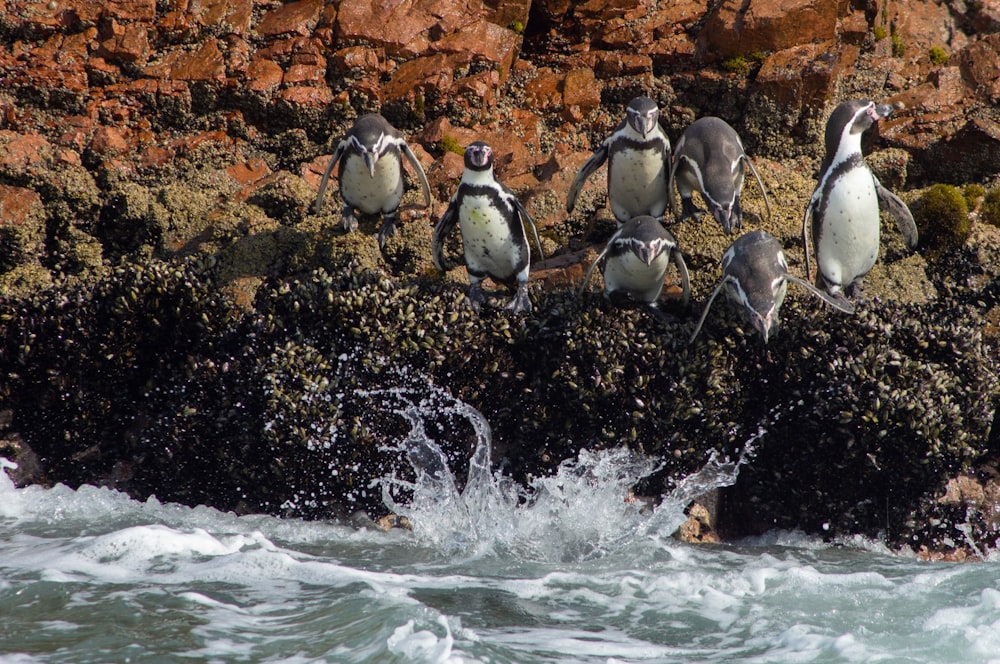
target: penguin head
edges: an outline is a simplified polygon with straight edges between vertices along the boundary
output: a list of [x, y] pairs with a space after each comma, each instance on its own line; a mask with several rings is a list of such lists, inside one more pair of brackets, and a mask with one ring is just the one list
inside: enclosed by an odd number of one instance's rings
[[656, 103], [651, 99], [647, 97], [636, 97], [629, 104], [626, 110], [627, 124], [644, 138], [655, 130], [658, 122], [659, 114], [659, 109]]
[[781, 246], [774, 237], [762, 231], [753, 231], [742, 236], [728, 249], [723, 258], [723, 271], [728, 298], [742, 308], [751, 325], [760, 333], [765, 345], [779, 328], [779, 312], [787, 290], [787, 265]]
[[371, 113], [360, 117], [350, 131], [350, 140], [356, 150], [362, 157], [372, 177], [373, 177], [378, 160], [395, 144], [394, 129], [382, 116], [376, 113]]
[[656, 218], [646, 215], [641, 215], [630, 220], [624, 224], [612, 240], [624, 249], [630, 251], [645, 264], [649, 265], [664, 252], [669, 252], [678, 247], [676, 241]]
[[489, 145], [481, 141], [476, 141], [471, 144], [465, 149], [464, 156], [464, 165], [466, 169], [474, 171], [485, 171], [493, 169], [494, 159], [493, 152]]
[[[739, 229], [742, 225], [742, 210], [739, 202], [738, 191], [731, 172], [714, 176], [705, 182], [702, 197], [714, 219], [720, 224], [726, 234], [731, 234], [734, 228]], [[736, 162], [736, 166], [742, 166], [741, 162]], [[742, 174], [739, 179], [742, 181]]]
[[828, 156], [833, 155], [841, 148], [846, 141], [850, 141], [852, 146], [856, 144], [860, 150], [860, 136], [881, 119], [890, 115], [894, 109], [893, 105], [885, 104], [877, 104], [867, 99], [846, 101], [837, 106], [827, 121], [825, 136], [826, 151]]

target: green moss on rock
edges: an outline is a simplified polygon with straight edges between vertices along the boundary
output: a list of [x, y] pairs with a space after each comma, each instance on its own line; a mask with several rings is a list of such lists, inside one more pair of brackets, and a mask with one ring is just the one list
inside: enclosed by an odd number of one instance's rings
[[970, 229], [968, 207], [965, 197], [960, 189], [952, 185], [938, 183], [932, 186], [922, 193], [914, 208], [913, 212], [922, 240], [927, 243], [948, 246], [960, 245], [967, 239]]

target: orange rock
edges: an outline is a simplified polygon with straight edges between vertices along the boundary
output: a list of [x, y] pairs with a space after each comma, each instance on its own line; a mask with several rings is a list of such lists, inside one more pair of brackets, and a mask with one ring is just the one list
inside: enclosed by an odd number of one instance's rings
[[528, 22], [531, 5], [531, 0], [483, 0], [489, 11], [486, 19], [500, 26], [513, 29], [515, 25], [526, 26]]
[[169, 78], [184, 81], [215, 81], [220, 82], [225, 79], [225, 60], [216, 38], [209, 38], [195, 51], [174, 50], [170, 52], [158, 63], [149, 66], [145, 68], [146, 75], [155, 78]]
[[265, 13], [256, 29], [258, 35], [265, 37], [296, 33], [305, 36], [309, 36], [318, 23], [321, 15], [324, 4], [323, 0], [298, 0], [278, 7]]
[[533, 108], [543, 111], [550, 111], [562, 106], [563, 101], [562, 90], [563, 76], [548, 67], [539, 68], [534, 77], [525, 84], [525, 100]]
[[36, 262], [43, 253], [45, 236], [45, 209], [40, 197], [31, 189], [0, 184], [0, 241], [5, 249], [0, 260], [0, 270], [6, 271], [15, 266]]
[[442, 3], [436, 0], [344, 0], [339, 7], [336, 20], [336, 32], [338, 39], [348, 42], [356, 41], [365, 42], [377, 47], [384, 47], [390, 55], [406, 54], [412, 56], [423, 53], [429, 44], [429, 35], [449, 35], [487, 16], [487, 8], [477, 0], [466, 3]]
[[101, 125], [95, 129], [90, 145], [90, 149], [95, 153], [105, 157], [124, 154], [128, 151], [129, 147], [128, 142], [122, 132], [118, 128]]
[[764, 95], [776, 102], [779, 108], [800, 112], [808, 108], [821, 108], [831, 96], [842, 71], [857, 61], [858, 48], [848, 44], [838, 45], [834, 40], [818, 44], [805, 44], [776, 52], [765, 59], [753, 84], [753, 92]]
[[280, 66], [271, 60], [262, 58], [256, 58], [251, 61], [247, 71], [247, 87], [254, 92], [270, 93], [278, 89], [281, 83], [283, 76], [283, 72]]
[[199, 25], [206, 27], [217, 27], [222, 28], [233, 34], [245, 37], [249, 34], [253, 8], [252, 0], [191, 0], [187, 11]]
[[99, 35], [100, 45], [96, 54], [110, 61], [133, 64], [144, 65], [149, 58], [150, 46], [147, 35], [147, 26], [140, 24], [133, 24], [123, 25], [112, 19], [106, 23]]
[[476, 56], [474, 60], [484, 60], [499, 67], [502, 80], [505, 80], [520, 49], [521, 38], [513, 32], [485, 20], [479, 20], [457, 32], [447, 36], [431, 45], [433, 51], [448, 53], [466, 53]]
[[284, 74], [282, 81], [284, 85], [288, 86], [299, 85], [321, 85], [325, 83], [326, 67], [313, 65], [301, 64], [292, 64]]
[[709, 17], [700, 38], [705, 42], [708, 52], [722, 58], [759, 52], [778, 51], [811, 43], [826, 42], [837, 37], [838, 3], [827, 0], [773, 0], [767, 1], [725, 0]]
[[959, 55], [959, 60], [962, 76], [972, 90], [982, 99], [995, 103], [1000, 100], [1000, 34], [991, 34], [965, 48]]
[[364, 71], [373, 72], [378, 70], [380, 59], [376, 50], [363, 46], [351, 46], [336, 51], [333, 55], [333, 65], [336, 70], [342, 72], [360, 72]]
[[579, 68], [567, 72], [563, 85], [563, 102], [566, 108], [580, 113], [587, 114], [599, 106], [601, 101], [601, 93], [603, 86], [596, 78], [594, 71], [589, 68]]
[[393, 74], [389, 82], [383, 86], [381, 92], [383, 98], [389, 100], [414, 98], [415, 93], [443, 95], [451, 88], [456, 68], [467, 66], [471, 61], [472, 55], [457, 53], [439, 54], [414, 59], [402, 63]]
[[325, 108], [333, 101], [333, 95], [330, 89], [326, 85], [318, 86], [300, 86], [294, 86], [281, 90], [278, 96], [284, 101], [297, 106], [308, 106]]

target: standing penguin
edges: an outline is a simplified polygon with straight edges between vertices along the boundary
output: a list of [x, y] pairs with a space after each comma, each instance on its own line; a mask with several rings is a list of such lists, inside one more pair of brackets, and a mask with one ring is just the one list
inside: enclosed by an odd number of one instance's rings
[[659, 314], [658, 304], [665, 277], [671, 263], [676, 266], [680, 276], [683, 295], [683, 305], [687, 305], [690, 293], [689, 276], [682, 254], [674, 237], [665, 229], [660, 221], [650, 215], [643, 215], [634, 218], [623, 224], [611, 238], [604, 249], [588, 270], [580, 290], [581, 295], [596, 266], [603, 261], [604, 292], [606, 297], [615, 302], [628, 301], [643, 303], [652, 308], [655, 314]]
[[645, 215], [661, 218], [669, 204], [666, 186], [671, 157], [671, 144], [659, 125], [659, 109], [652, 99], [638, 96], [627, 105], [626, 118], [582, 166], [572, 182], [567, 199], [566, 210], [572, 213], [579, 192], [588, 177], [607, 160], [607, 188], [610, 207], [619, 225], [636, 216]]
[[314, 209], [316, 215], [320, 212], [328, 179], [335, 165], [340, 162], [339, 178], [341, 195], [343, 200], [342, 226], [348, 233], [356, 230], [358, 223], [356, 210], [368, 215], [383, 214], [385, 219], [377, 237], [381, 247], [395, 231], [395, 224], [404, 189], [401, 155], [405, 155], [419, 179], [426, 206], [431, 207], [430, 187], [425, 173], [416, 157], [398, 130], [391, 126], [385, 118], [375, 112], [360, 117], [339, 143], [323, 175]]
[[878, 105], [868, 100], [853, 100], [839, 104], [828, 120], [825, 133], [826, 156], [820, 172], [819, 181], [806, 208], [803, 220], [803, 237], [807, 276], [810, 272], [808, 233], [811, 219], [812, 242], [817, 264], [816, 284], [838, 299], [846, 300], [845, 290], [854, 291], [877, 261], [880, 239], [880, 208], [894, 215], [907, 248], [914, 249], [918, 242], [918, 232], [912, 215], [903, 201], [883, 187], [867, 166], [861, 152], [862, 134], [880, 119], [889, 115], [894, 108], [889, 105]]
[[747, 319], [762, 336], [765, 344], [778, 327], [778, 313], [785, 297], [789, 281], [800, 285], [832, 306], [845, 313], [854, 313], [853, 303], [835, 298], [819, 290], [807, 281], [790, 274], [782, 248], [777, 239], [764, 231], [756, 230], [743, 235], [733, 242], [724, 254], [722, 260], [723, 277], [709, 298], [689, 342], [693, 342], [700, 330], [715, 299], [721, 290], [725, 289], [727, 297], [730, 301], [742, 307]]
[[467, 147], [464, 154], [464, 171], [458, 188], [433, 232], [432, 255], [436, 267], [443, 273], [455, 265], [444, 258], [444, 241], [457, 223], [460, 228], [465, 259], [470, 281], [469, 299], [473, 308], [478, 311], [485, 299], [481, 283], [487, 276], [506, 285], [516, 280], [516, 293], [507, 308], [515, 313], [530, 312], [532, 308], [527, 289], [530, 253], [524, 222], [531, 226], [541, 256], [542, 250], [535, 224], [524, 207], [510, 191], [494, 178], [494, 153], [487, 144], [477, 141]]
[[771, 213], [768, 196], [759, 174], [745, 152], [738, 134], [728, 123], [717, 117], [708, 116], [698, 119], [687, 128], [680, 138], [670, 171], [668, 188], [671, 210], [676, 214], [673, 192], [675, 181], [682, 201], [682, 208], [680, 218], [693, 217], [699, 218], [705, 211], [696, 207], [693, 202], [693, 193], [696, 189], [701, 195], [712, 215], [722, 226], [726, 234], [741, 228], [743, 214], [740, 199], [745, 177], [745, 166], [749, 167], [762, 192], [769, 217]]

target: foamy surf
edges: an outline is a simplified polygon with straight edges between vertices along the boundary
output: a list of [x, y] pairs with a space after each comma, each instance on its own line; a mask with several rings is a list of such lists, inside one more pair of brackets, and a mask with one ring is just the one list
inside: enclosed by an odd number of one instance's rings
[[[552, 475], [523, 487], [512, 484], [488, 464], [489, 426], [477, 411], [442, 394], [428, 402], [402, 389], [385, 395], [411, 426], [403, 441], [386, 441], [386, 447], [409, 454], [417, 469], [411, 483], [387, 476], [382, 484], [389, 506], [411, 519], [415, 530], [390, 532], [265, 516], [239, 516], [211, 509], [133, 500], [108, 488], [18, 487], [0, 470], [0, 658], [5, 662], [164, 661], [182, 657], [219, 662], [876, 662], [1000, 662], [1000, 566], [993, 562], [958, 565], [920, 563], [863, 539], [831, 544], [797, 533], [781, 532], [735, 544], [701, 547], [682, 544], [671, 537], [691, 496], [734, 480], [746, 456], [733, 460], [707, 459], [704, 469], [681, 482], [650, 514], [622, 500], [630, 486], [656, 468], [654, 462], [621, 450], [583, 451]], [[421, 423], [428, 408], [448, 408], [471, 423], [477, 438], [468, 478], [459, 483]], [[766, 440], [748, 441], [748, 452]]]

